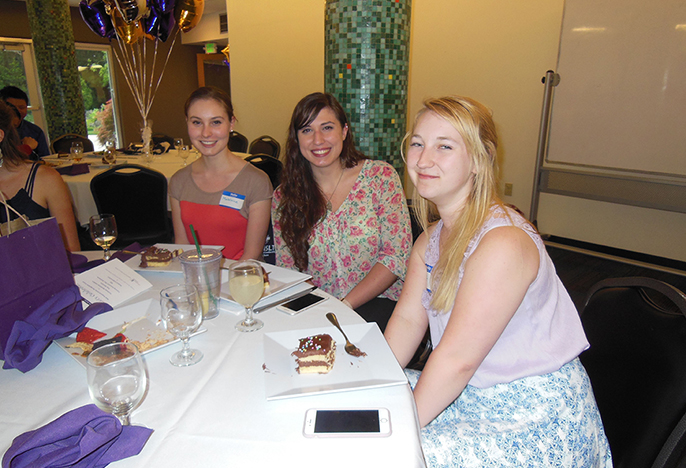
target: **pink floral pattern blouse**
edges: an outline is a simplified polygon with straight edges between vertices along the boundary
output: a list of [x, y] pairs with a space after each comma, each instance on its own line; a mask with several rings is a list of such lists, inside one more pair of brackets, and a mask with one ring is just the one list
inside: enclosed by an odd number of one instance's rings
[[[398, 277], [397, 281], [379, 296], [397, 301], [400, 295], [412, 244], [412, 238], [408, 208], [399, 176], [393, 167], [383, 161], [365, 160], [364, 165], [348, 196], [336, 212], [331, 212], [315, 226], [309, 240], [309, 264], [306, 272], [312, 276], [315, 285], [339, 299], [345, 297], [366, 275], [376, 263], [380, 263]], [[277, 188], [272, 199], [272, 216], [277, 265], [288, 268], [294, 268], [294, 262], [289, 250], [282, 238], [280, 225], [276, 211], [281, 199], [281, 193]]]

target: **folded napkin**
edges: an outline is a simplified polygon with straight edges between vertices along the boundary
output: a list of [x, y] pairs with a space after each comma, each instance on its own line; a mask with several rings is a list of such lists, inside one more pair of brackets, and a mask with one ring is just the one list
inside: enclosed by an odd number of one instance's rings
[[65, 175], [77, 175], [91, 172], [87, 163], [80, 163], [78, 164], [72, 164], [71, 166], [61, 167], [56, 169], [60, 174]]
[[26, 372], [34, 368], [41, 362], [43, 353], [52, 341], [82, 330], [90, 319], [96, 315], [113, 309], [110, 305], [103, 303], [96, 303], [83, 310], [81, 302], [82, 298], [78, 286], [72, 285], [53, 296], [23, 319], [12, 322], [0, 322], [1, 327], [12, 327], [4, 347], [0, 348], [0, 359], [4, 359], [3, 369], [16, 368], [22, 372]]
[[91, 404], [73, 410], [40, 428], [23, 434], [15, 438], [11, 446], [2, 458], [2, 468], [40, 467], [45, 468], [71, 467], [86, 468], [106, 467], [109, 463], [139, 454], [154, 430], [138, 426], [123, 426], [115, 416], [104, 412]]
[[[84, 256], [76, 254], [71, 254], [70, 261], [73, 273], [81, 273], [97, 266], [105, 262], [103, 259], [100, 259], [84, 262], [80, 257], [86, 258]], [[111, 255], [110, 260], [117, 258], [123, 262], [135, 256], [135, 254], [129, 253], [125, 253], [124, 251], [131, 252], [139, 252], [143, 250], [143, 247], [137, 242], [136, 242], [124, 248], [123, 251], [117, 251]]]

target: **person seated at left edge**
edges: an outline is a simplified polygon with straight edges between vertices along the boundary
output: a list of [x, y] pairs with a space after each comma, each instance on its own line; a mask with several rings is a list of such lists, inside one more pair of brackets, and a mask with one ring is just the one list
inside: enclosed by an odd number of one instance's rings
[[4, 101], [13, 106], [19, 111], [21, 120], [17, 129], [22, 145], [28, 145], [34, 151], [30, 156], [32, 160], [37, 160], [50, 154], [50, 150], [44, 133], [42, 129], [33, 123], [26, 120], [25, 118], [28, 112], [28, 97], [26, 93], [16, 86], [6, 86], [0, 90], [0, 96]]

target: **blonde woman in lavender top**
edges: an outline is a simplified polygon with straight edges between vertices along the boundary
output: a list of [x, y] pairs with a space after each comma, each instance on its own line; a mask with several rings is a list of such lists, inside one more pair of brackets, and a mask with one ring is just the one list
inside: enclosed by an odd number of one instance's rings
[[612, 467], [611, 455], [587, 375], [577, 356], [589, 346], [573, 303], [561, 283], [536, 229], [515, 211], [503, 204], [496, 194], [496, 156], [497, 138], [490, 110], [474, 100], [458, 96], [426, 100], [406, 138], [407, 171], [416, 187], [416, 204], [424, 231], [413, 247], [403, 291], [384, 334], [401, 365], [406, 366], [429, 327], [434, 348], [422, 372], [406, 371], [413, 387], [422, 434], [423, 449], [429, 467], [534, 466]]

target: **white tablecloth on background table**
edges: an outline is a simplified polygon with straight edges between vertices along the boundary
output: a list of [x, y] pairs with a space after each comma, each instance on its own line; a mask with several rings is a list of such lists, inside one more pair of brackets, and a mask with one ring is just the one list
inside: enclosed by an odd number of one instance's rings
[[[261, 330], [251, 333], [238, 333], [233, 326], [241, 317], [222, 310], [217, 318], [204, 322], [207, 332], [191, 338], [191, 346], [205, 353], [202, 362], [187, 368], [176, 368], [169, 363], [169, 357], [181, 347], [180, 342], [144, 355], [149, 378], [148, 391], [141, 405], [131, 415], [132, 424], [153, 428], [154, 432], [139, 455], [114, 463], [118, 467], [241, 467], [248, 466], [299, 467], [312, 462], [329, 466], [424, 467], [414, 400], [408, 384], [267, 401], [264, 377], [263, 335], [270, 332], [332, 326], [325, 318], [325, 312], [334, 311], [343, 327], [364, 322], [358, 314], [332, 298], [294, 317], [271, 308], [258, 315], [265, 325]], [[16, 436], [44, 425], [68, 411], [90, 403], [84, 368], [54, 343], [45, 352], [42, 363], [26, 374], [13, 370], [0, 370], [0, 449], [4, 454]], [[302, 433], [304, 419], [307, 408], [385, 407], [391, 411], [392, 436], [384, 438], [305, 438]], [[144, 272], [144, 276], [153, 284], [153, 288], [126, 303], [131, 304], [151, 298], [157, 300], [161, 288], [183, 281], [181, 274]], [[100, 252], [87, 252], [90, 257], [100, 256]]]
[[[97, 214], [97, 209], [90, 190], [90, 182], [95, 175], [105, 171], [109, 168], [102, 164], [100, 155], [87, 154], [82, 161], [93, 164], [89, 173], [76, 175], [63, 175], [62, 177], [71, 192], [78, 222], [82, 225], [87, 225], [91, 216]], [[141, 155], [126, 155], [122, 153], [117, 153], [117, 164], [136, 164], [156, 170], [165, 175], [168, 181], [184, 165], [176, 150], [171, 150], [164, 154], [155, 155], [149, 167]], [[187, 161], [188, 165], [195, 160], [199, 155], [193, 151]], [[60, 159], [64, 166], [71, 164], [67, 159]], [[52, 157], [43, 158], [49, 162], [55, 162], [56, 158]], [[233, 153], [244, 158], [247, 153]]]

